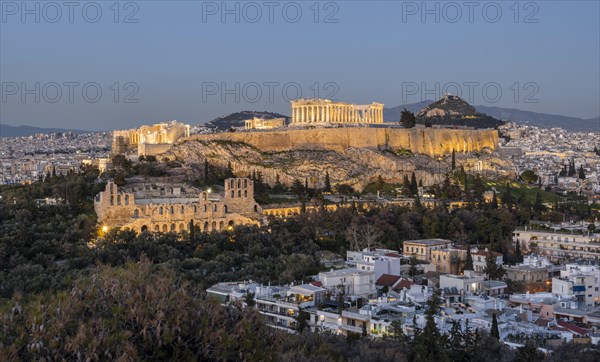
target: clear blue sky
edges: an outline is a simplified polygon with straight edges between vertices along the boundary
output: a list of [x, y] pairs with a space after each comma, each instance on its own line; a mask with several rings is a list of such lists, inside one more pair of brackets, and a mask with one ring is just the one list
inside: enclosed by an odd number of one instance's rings
[[[313, 1], [284, 2], [249, 2], [155, 1], [119, 2], [118, 13], [113, 1], [98, 1], [92, 5], [77, 1], [70, 20], [69, 9], [58, 2], [61, 14], [47, 2], [27, 1], [31, 14], [17, 2], [0, 0], [0, 75], [2, 86], [0, 121], [5, 124], [88, 129], [114, 129], [173, 119], [193, 124], [206, 122], [218, 116], [242, 110], [266, 110], [289, 114], [289, 101], [299, 89], [306, 98], [315, 95], [315, 82], [322, 98], [334, 93], [332, 98], [355, 103], [381, 102], [390, 107], [432, 98], [443, 90], [458, 93], [452, 82], [460, 85], [463, 96], [476, 105], [491, 105], [588, 118], [600, 115], [600, 1], [554, 1], [520, 2], [515, 9], [513, 1], [476, 2], [472, 9], [462, 3], [428, 2], [424, 10], [422, 2], [390, 1], [339, 1], [318, 3], [318, 15]], [[137, 103], [122, 103], [126, 96], [133, 92]], [[102, 96], [94, 103], [96, 88], [101, 88]], [[87, 83], [88, 100], [81, 94]], [[233, 13], [223, 13], [223, 6], [233, 9]], [[116, 95], [114, 83], [118, 83], [121, 91]], [[73, 100], [69, 101], [69, 89], [73, 91]], [[78, 82], [70, 87], [66, 82]], [[227, 94], [223, 88], [234, 90]]]

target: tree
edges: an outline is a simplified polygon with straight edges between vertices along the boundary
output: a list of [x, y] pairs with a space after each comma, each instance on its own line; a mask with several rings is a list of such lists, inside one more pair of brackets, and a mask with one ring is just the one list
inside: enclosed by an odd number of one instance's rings
[[584, 167], [583, 169], [583, 165], [580, 165], [578, 176], [580, 178], [578, 179], [585, 180], [586, 177]]
[[427, 305], [425, 313], [425, 318], [426, 322], [425, 327], [415, 342], [414, 349], [414, 356], [413, 360], [418, 361], [449, 361], [448, 355], [446, 354], [444, 341], [435, 321], [435, 316], [438, 312], [439, 307], [442, 302], [440, 289], [436, 289], [427, 301]]
[[494, 337], [499, 340], [500, 338], [499, 330], [498, 325], [496, 313], [493, 313], [492, 318], [492, 322], [490, 334]]
[[244, 297], [244, 301], [248, 307], [252, 307], [256, 304], [255, 301], [255, 293], [249, 292], [247, 292]]
[[303, 198], [305, 194], [305, 189], [300, 180], [296, 178], [295, 180], [294, 178], [291, 188], [291, 192], [299, 199]]
[[301, 333], [307, 328], [309, 328], [308, 321], [310, 317], [309, 313], [303, 310], [299, 310], [298, 314], [296, 317], [296, 330]]
[[204, 167], [203, 171], [204, 181], [206, 185], [208, 183], [209, 175], [209, 165], [208, 160], [209, 159], [205, 158], [204, 163]]
[[454, 170], [455, 170], [456, 166], [456, 154], [454, 148], [452, 151], [451, 165], [451, 169]]
[[470, 245], [467, 245], [467, 250], [466, 259], [464, 265], [464, 270], [474, 270], [473, 267], [473, 260], [471, 252], [471, 248]]
[[380, 194], [383, 188], [385, 183], [384, 182], [381, 176], [379, 175], [376, 180], [375, 185], [375, 186], [377, 193], [378, 198]]
[[345, 196], [349, 196], [353, 194], [355, 192], [354, 191], [353, 187], [347, 184], [339, 184], [335, 186], [336, 189], [339, 194]]
[[543, 204], [541, 194], [539, 191], [536, 193], [536, 197], [533, 209], [536, 213], [540, 214], [545, 210], [545, 206]]
[[520, 241], [517, 240], [515, 244], [515, 259], [516, 263], [518, 263], [522, 262], [522, 255], [520, 245]]
[[594, 223], [590, 223], [587, 228], [590, 234], [592, 234], [596, 231], [596, 227]]
[[538, 174], [537, 176], [532, 170], [527, 170], [520, 174], [521, 179], [526, 182], [532, 184], [536, 182], [537, 182], [538, 178]]
[[508, 210], [512, 210], [512, 193], [511, 189], [510, 182], [507, 182], [506, 187], [506, 193], [504, 199], [503, 197], [503, 201], [506, 206]]
[[413, 112], [407, 111], [409, 110], [404, 109], [401, 113], [400, 124], [406, 128], [411, 128], [415, 127], [416, 123], [416, 118]]
[[390, 327], [389, 329], [393, 339], [397, 341], [403, 342], [406, 338], [406, 337], [403, 330], [402, 324], [400, 320], [395, 320], [391, 322]]
[[543, 352], [539, 351], [534, 342], [530, 339], [528, 339], [524, 346], [517, 349], [517, 353], [515, 361], [520, 362], [533, 362], [542, 361], [544, 358]]
[[412, 172], [411, 177], [410, 186], [410, 190], [413, 196], [418, 194], [418, 187], [416, 179], [416, 176], [414, 172]]
[[495, 210], [496, 209], [498, 209], [498, 202], [497, 195], [495, 191], [493, 191], [493, 195], [491, 204], [491, 208]]
[[569, 161], [569, 166], [567, 175], [568, 177], [572, 177], [576, 174], [576, 170], [574, 160], [570, 160], [572, 161]]
[[505, 271], [502, 267], [497, 265], [496, 261], [496, 257], [495, 257], [493, 252], [489, 251], [485, 259], [486, 265], [484, 269], [484, 273], [487, 274], [489, 279], [493, 280], [497, 280], [501, 279], [504, 275]]
[[331, 185], [329, 172], [327, 171], [326, 170], [324, 185], [324, 191], [327, 192], [331, 192], [332, 190]]
[[418, 261], [417, 259], [414, 255], [410, 257], [409, 262], [410, 267], [409, 268], [408, 273], [410, 277], [417, 275], [418, 271], [417, 269]]

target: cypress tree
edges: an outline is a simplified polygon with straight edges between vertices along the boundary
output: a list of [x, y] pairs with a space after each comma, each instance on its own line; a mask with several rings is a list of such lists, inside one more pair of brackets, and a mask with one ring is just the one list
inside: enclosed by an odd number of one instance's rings
[[540, 193], [539, 190], [536, 194], [536, 197], [534, 207], [534, 211], [538, 213], [540, 213], [544, 211], [544, 206], [542, 202], [542, 198]]
[[473, 270], [473, 262], [470, 245], [467, 245], [467, 252], [466, 259], [464, 265], [464, 270]]
[[324, 191], [329, 192], [331, 192], [331, 187], [330, 176], [328, 171], [326, 171], [325, 178], [324, 187]]
[[517, 263], [523, 262], [522, 261], [522, 256], [520, 248], [520, 243], [517, 239], [515, 247], [515, 258]]
[[410, 190], [413, 195], [416, 195], [418, 192], [418, 187], [416, 179], [416, 176], [414, 172], [412, 172], [410, 184]]
[[498, 328], [498, 324], [497, 320], [496, 313], [493, 313], [492, 319], [491, 334], [494, 337], [499, 340], [500, 338], [499, 330]]
[[569, 163], [568, 176], [571, 177], [575, 175], [576, 173], [575, 165], [573, 160], [572, 159]]
[[456, 166], [455, 150], [453, 148], [452, 152], [451, 167], [452, 170], [455, 170]]
[[585, 180], [586, 176], [585, 177], [585, 172], [583, 166], [584, 165], [580, 165], [578, 176], [580, 178], [578, 179]]
[[492, 209], [498, 209], [498, 204], [497, 195], [495, 191], [493, 191], [493, 196], [491, 206]]

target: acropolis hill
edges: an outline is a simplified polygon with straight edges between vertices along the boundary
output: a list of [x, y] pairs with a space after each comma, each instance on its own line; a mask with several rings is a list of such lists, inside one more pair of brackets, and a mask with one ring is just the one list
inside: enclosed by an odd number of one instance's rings
[[161, 155], [161, 159], [176, 160], [193, 168], [206, 162], [221, 167], [230, 167], [236, 177], [246, 177], [259, 172], [265, 182], [272, 185], [277, 181], [290, 186], [295, 179], [306, 180], [314, 187], [323, 187], [325, 173], [329, 173], [332, 184], [347, 183], [360, 190], [381, 176], [385, 182], [394, 183], [402, 182], [404, 177], [414, 172], [418, 180], [425, 186], [442, 182], [448, 170], [450, 155], [454, 149], [466, 170], [495, 172], [506, 167], [492, 155], [498, 144], [498, 133], [495, 129], [400, 128], [396, 125], [385, 126], [382, 116], [383, 104], [356, 105], [319, 99], [292, 101], [292, 120], [289, 126], [271, 129], [236, 131], [191, 136], [180, 139], [166, 152]]

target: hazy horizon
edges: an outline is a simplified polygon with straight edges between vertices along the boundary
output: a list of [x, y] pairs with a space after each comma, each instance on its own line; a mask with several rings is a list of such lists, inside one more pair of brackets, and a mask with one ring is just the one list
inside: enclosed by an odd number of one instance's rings
[[600, 116], [600, 3], [585, 1], [524, 2], [515, 7], [513, 2], [472, 2], [472, 9], [459, 2], [430, 2], [422, 8], [424, 2], [356, 1], [286, 2], [272, 2], [270, 7], [261, 2], [191, 2], [187, 1], [103, 2], [76, 2], [72, 10], [58, 3], [1, 1], [0, 26], [0, 76], [2, 93], [0, 115], [1, 124], [92, 130], [120, 129], [175, 119], [193, 125], [242, 110], [266, 111], [289, 114], [289, 98], [315, 96], [362, 104], [381, 101], [388, 108], [435, 98], [446, 91], [460, 95], [475, 106], [492, 106], [589, 119]]

